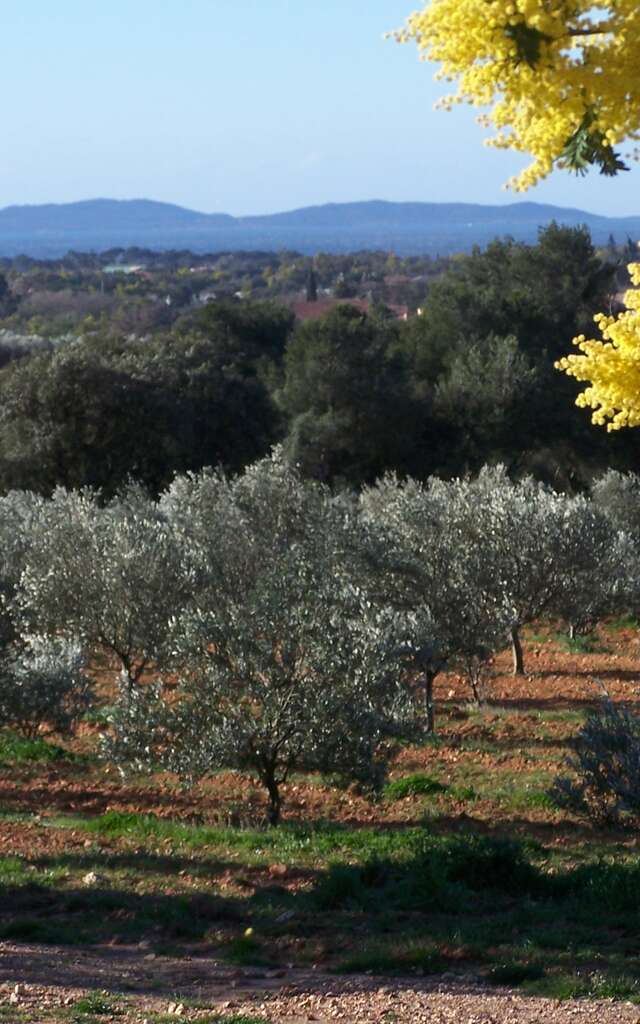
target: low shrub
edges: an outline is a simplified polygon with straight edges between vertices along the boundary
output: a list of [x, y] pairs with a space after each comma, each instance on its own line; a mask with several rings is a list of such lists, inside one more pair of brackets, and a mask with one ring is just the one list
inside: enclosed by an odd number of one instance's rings
[[574, 740], [574, 753], [566, 762], [573, 774], [569, 776], [559, 776], [548, 793], [556, 804], [599, 825], [621, 827], [635, 823], [640, 815], [640, 717], [607, 699], [597, 711], [591, 713]]
[[416, 773], [393, 781], [386, 785], [383, 792], [385, 798], [393, 801], [420, 795], [436, 795], [446, 792], [448, 787], [437, 779], [425, 773]]

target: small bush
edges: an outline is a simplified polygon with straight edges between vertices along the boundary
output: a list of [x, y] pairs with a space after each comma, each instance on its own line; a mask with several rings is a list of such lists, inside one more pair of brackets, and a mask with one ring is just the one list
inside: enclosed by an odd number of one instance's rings
[[621, 827], [633, 823], [640, 815], [640, 718], [607, 698], [598, 711], [591, 713], [574, 741], [574, 755], [566, 760], [572, 770], [573, 776], [558, 776], [549, 794], [556, 804], [600, 825]]
[[35, 739], [43, 729], [62, 735], [71, 734], [79, 720], [86, 714], [92, 703], [92, 684], [81, 672], [84, 662], [79, 646], [67, 641], [34, 636], [27, 639], [23, 650], [6, 657], [0, 669], [0, 726], [12, 728], [28, 739]]
[[409, 797], [421, 795], [436, 795], [446, 792], [448, 787], [440, 781], [425, 773], [417, 773], [392, 781], [386, 785], [383, 792], [386, 799], [395, 801]]

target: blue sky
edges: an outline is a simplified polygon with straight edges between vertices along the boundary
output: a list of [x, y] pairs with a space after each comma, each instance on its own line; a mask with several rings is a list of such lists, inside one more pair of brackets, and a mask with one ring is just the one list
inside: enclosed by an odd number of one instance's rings
[[[3, 158], [0, 164], [0, 204], [62, 202], [98, 196], [154, 198], [208, 211], [241, 214], [278, 211], [316, 203], [372, 199], [506, 203], [515, 199], [500, 186], [525, 161], [485, 148], [471, 108], [447, 114], [431, 109], [442, 87], [433, 82], [434, 66], [419, 63], [415, 47], [382, 40], [384, 31], [399, 26], [415, 5], [411, 0], [106, 0], [3, 0], [2, 124]], [[583, 180], [559, 173], [525, 197], [613, 215], [640, 214], [640, 166], [612, 181], [593, 174]]]

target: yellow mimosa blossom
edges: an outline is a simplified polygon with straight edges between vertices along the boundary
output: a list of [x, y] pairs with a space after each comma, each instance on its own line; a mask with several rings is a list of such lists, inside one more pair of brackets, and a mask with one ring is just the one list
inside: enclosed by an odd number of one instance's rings
[[613, 146], [640, 136], [640, 3], [636, 0], [605, 0], [597, 6], [590, 0], [460, 0], [433, 0], [422, 10], [412, 14], [395, 37], [401, 41], [415, 40], [423, 58], [440, 62], [442, 66], [436, 77], [457, 82], [457, 93], [442, 98], [438, 104], [448, 109], [456, 102], [490, 107], [479, 121], [497, 132], [488, 144], [530, 154], [534, 161], [507, 184], [516, 191], [525, 191], [560, 165], [582, 173], [593, 164], [609, 175], [625, 168]]
[[[591, 382], [578, 397], [575, 404], [593, 409], [592, 422], [601, 425], [606, 424], [609, 431], [627, 427], [640, 426], [640, 287], [627, 290], [624, 299], [626, 310], [616, 317], [598, 314], [595, 319], [604, 340], [590, 340], [581, 335], [573, 340], [582, 354], [567, 356], [557, 362], [555, 366], [578, 380]], [[640, 263], [629, 264], [632, 284], [640, 286]]]

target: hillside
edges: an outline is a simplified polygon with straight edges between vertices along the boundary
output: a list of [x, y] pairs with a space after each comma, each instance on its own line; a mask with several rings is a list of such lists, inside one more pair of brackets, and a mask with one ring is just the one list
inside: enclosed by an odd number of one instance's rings
[[190, 249], [196, 252], [291, 249], [310, 254], [318, 251], [347, 252], [362, 249], [392, 250], [402, 255], [421, 253], [440, 254], [469, 250], [475, 245], [485, 245], [493, 238], [508, 235], [523, 241], [535, 241], [539, 228], [553, 221], [568, 225], [587, 224], [597, 245], [604, 243], [612, 233], [619, 241], [640, 236], [640, 216], [609, 218], [576, 209], [526, 202], [495, 206], [460, 203], [394, 203], [377, 200], [338, 204], [332, 203], [262, 216], [233, 217], [224, 213], [205, 214], [174, 205], [142, 199], [128, 200], [95, 199], [72, 203], [6, 207], [0, 210], [0, 256], [28, 255], [35, 257], [56, 257], [72, 249], [83, 251], [135, 246], [157, 249]]

